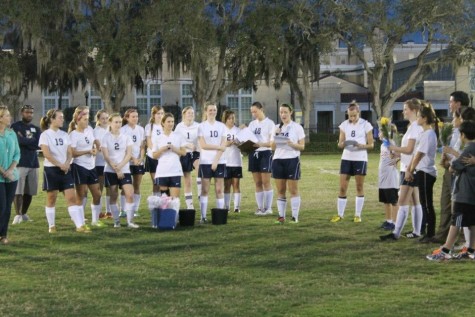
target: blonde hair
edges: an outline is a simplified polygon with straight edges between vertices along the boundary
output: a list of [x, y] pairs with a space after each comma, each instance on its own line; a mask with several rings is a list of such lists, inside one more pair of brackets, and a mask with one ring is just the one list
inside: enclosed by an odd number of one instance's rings
[[68, 130], [68, 133], [70, 133], [75, 130], [76, 130], [78, 121], [85, 115], [89, 113], [89, 107], [87, 106], [77, 106], [74, 112], [72, 121], [70, 122]]
[[[123, 119], [120, 113], [113, 113], [109, 116], [108, 121], [110, 123], [112, 123], [113, 118], [117, 117], [121, 118], [122, 121]], [[111, 125], [109, 125], [109, 131], [111, 131]]]
[[102, 109], [98, 111], [97, 112], [95, 116], [96, 126], [99, 126], [100, 124], [100, 116], [105, 113], [105, 114], [109, 115], [107, 111], [103, 109]]

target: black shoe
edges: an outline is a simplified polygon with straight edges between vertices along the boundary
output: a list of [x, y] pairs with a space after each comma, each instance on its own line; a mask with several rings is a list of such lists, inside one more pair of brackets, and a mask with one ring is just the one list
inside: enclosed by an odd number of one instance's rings
[[381, 224], [380, 228], [383, 229], [387, 226], [388, 222], [386, 221], [385, 221]]
[[386, 241], [391, 240], [395, 241], [399, 239], [392, 233], [389, 234], [385, 235], [383, 235], [379, 237], [381, 241]]
[[426, 236], [424, 236], [417, 241], [420, 243], [430, 243], [431, 241], [431, 237], [429, 237], [425, 235]]
[[406, 238], [411, 239], [420, 238], [420, 236], [412, 232], [408, 232], [410, 233], [406, 233], [405, 236]]

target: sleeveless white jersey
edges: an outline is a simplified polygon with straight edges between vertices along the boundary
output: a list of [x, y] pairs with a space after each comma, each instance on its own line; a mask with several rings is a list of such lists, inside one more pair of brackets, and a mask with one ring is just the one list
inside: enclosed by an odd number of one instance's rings
[[[81, 132], [74, 130], [70, 133], [71, 147], [78, 151], [89, 151], [93, 149], [95, 139], [94, 135], [94, 131], [91, 127], [87, 127], [83, 132]], [[73, 163], [85, 168], [85, 169], [90, 170], [94, 169], [95, 165], [95, 157], [91, 154], [86, 154], [73, 158]]]
[[144, 128], [138, 125], [136, 125], [134, 129], [127, 124], [122, 127], [121, 128], [121, 133], [123, 133], [130, 136], [131, 139], [133, 143], [132, 152], [132, 158], [138, 159], [142, 159], [140, 156], [140, 149], [143, 144], [144, 144], [145, 138], [145, 132]]
[[[155, 178], [164, 177], [183, 176], [183, 173], [179, 155], [171, 150], [170, 150], [161, 154], [161, 155], [158, 159], [158, 164], [156, 170]], [[161, 147], [166, 146], [170, 144], [178, 148], [184, 147], [185, 142], [179, 134], [173, 132], [168, 136], [163, 133], [156, 139], [156, 143], [154, 143], [153, 152], [158, 151]]]
[[[267, 143], [273, 140], [275, 123], [270, 119], [266, 117], [266, 118], [261, 121], [257, 120], [257, 119], [252, 121], [249, 125], [249, 129], [255, 134], [259, 142]], [[271, 148], [269, 147], [260, 147], [256, 149], [256, 151], [260, 151], [271, 150]]]
[[[242, 165], [242, 157], [241, 152], [237, 146], [237, 145], [233, 144], [231, 145], [226, 147], [224, 154], [226, 162], [226, 166], [233, 167], [241, 167]], [[226, 141], [234, 141], [236, 137], [240, 130], [239, 128], [234, 126], [230, 129], [226, 126], [225, 129]]]
[[152, 147], [151, 149], [147, 149], [146, 155], [153, 159], [152, 154], [153, 145], [157, 142], [157, 138], [163, 133], [163, 129], [161, 125], [159, 124], [153, 124], [153, 125], [150, 123], [145, 126], [145, 138], [150, 137], [151, 139]]
[[[373, 130], [372, 126], [366, 119], [359, 118], [358, 122], [355, 124], [349, 122], [349, 120], [346, 120], [340, 124], [339, 128], [345, 135], [345, 141], [351, 140], [355, 141], [359, 144], [367, 144], [367, 133]], [[342, 160], [357, 161], [368, 161], [367, 150], [365, 149], [360, 149], [350, 150], [345, 148], [342, 155]]]
[[[107, 132], [104, 136], [100, 146], [103, 148], [107, 148], [110, 160], [112, 163], [117, 164], [121, 162], [124, 158], [126, 154], [127, 147], [133, 146], [133, 142], [130, 136], [123, 133], [121, 133], [117, 136], [113, 135], [111, 132]], [[121, 170], [122, 173], [130, 173], [130, 165], [128, 161]], [[104, 171], [106, 172], [115, 173], [115, 171], [111, 168], [107, 162], [106, 163]]]
[[[219, 121], [215, 121], [212, 125], [207, 120], [199, 124], [198, 133], [198, 137], [203, 137], [206, 144], [213, 145], [220, 145], [225, 137], [225, 125]], [[216, 150], [208, 150], [200, 149], [200, 164], [212, 164], [216, 155], [218, 151]], [[221, 155], [218, 164], [225, 164], [225, 156]]]
[[[56, 159], [60, 164], [64, 164], [67, 159], [67, 154], [68, 148], [71, 144], [69, 136], [67, 133], [59, 129], [56, 131], [49, 129], [40, 134], [39, 146], [44, 145], [48, 146], [50, 152], [54, 159]], [[54, 167], [55, 165], [45, 158], [44, 162], [44, 166], [49, 167]]]
[[[100, 145], [101, 143], [104, 135], [108, 132], [108, 128], [103, 128], [99, 126], [96, 126], [94, 129], [94, 136], [96, 140], [99, 140]], [[101, 149], [100, 147], [97, 151], [95, 159], [95, 166], [105, 166], [105, 162], [103, 154]]]
[[[198, 136], [198, 131], [199, 123], [195, 122], [194, 122], [189, 126], [187, 126], [183, 121], [176, 126], [174, 132], [179, 134], [184, 139], [186, 144], [191, 143], [189, 144], [193, 144], [195, 147], [195, 151], [199, 151]], [[187, 148], [187, 152], [191, 152], [193, 151]]]
[[[281, 129], [280, 135], [289, 138], [290, 141], [297, 144], [299, 140], [305, 139], [305, 135], [303, 127], [299, 124], [293, 121], [292, 121], [287, 125], [283, 125]], [[288, 159], [295, 158], [300, 156], [300, 151], [295, 149], [289, 150], [290, 149], [276, 147], [275, 152], [272, 159]], [[275, 129], [279, 129], [279, 125], [275, 125]]]

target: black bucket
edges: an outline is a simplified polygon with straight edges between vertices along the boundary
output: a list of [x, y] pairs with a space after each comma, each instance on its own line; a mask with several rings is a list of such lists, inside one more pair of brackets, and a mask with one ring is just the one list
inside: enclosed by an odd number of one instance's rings
[[225, 224], [227, 223], [228, 211], [229, 210], [225, 209], [213, 208], [212, 210], [211, 208], [212, 216], [212, 224], [215, 225], [220, 225]]
[[195, 217], [196, 211], [193, 209], [180, 209], [179, 212], [179, 222], [180, 226], [194, 226], [195, 221]]

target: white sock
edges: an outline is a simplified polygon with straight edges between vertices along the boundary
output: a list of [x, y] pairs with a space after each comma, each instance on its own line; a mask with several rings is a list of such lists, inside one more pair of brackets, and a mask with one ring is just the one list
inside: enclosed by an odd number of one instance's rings
[[265, 210], [271, 209], [272, 208], [273, 196], [273, 190], [268, 190], [270, 191], [264, 191], [265, 202], [264, 209]]
[[346, 206], [347, 202], [347, 198], [342, 198], [338, 197], [337, 201], [337, 205], [338, 215], [343, 218], [344, 216]]
[[134, 217], [134, 203], [127, 203], [126, 201], [124, 209], [125, 213], [126, 211], [127, 217], [127, 223], [133, 223]]
[[119, 221], [120, 217], [119, 219], [119, 209], [117, 205], [118, 204], [111, 204], [110, 206], [110, 210], [113, 218], [115, 222], [116, 221]]
[[98, 219], [99, 221], [99, 217], [101, 210], [101, 205], [95, 205], [91, 204], [92, 216], [92, 223], [97, 223]]
[[125, 195], [120, 195], [120, 207], [119, 205], [120, 211], [125, 211], [125, 206], [126, 202]]
[[102, 210], [102, 206], [105, 204], [103, 204], [104, 202], [104, 198], [105, 197], [101, 196], [99, 204], [100, 208], [100, 210]]
[[231, 194], [229, 193], [224, 193], [224, 204], [225, 208], [229, 210], [230, 208]]
[[463, 231], [465, 239], [465, 245], [467, 248], [470, 247], [470, 237], [471, 239], [470, 228], [468, 227], [463, 227]]
[[419, 205], [413, 206], [412, 216], [413, 224], [413, 232], [418, 235], [422, 234], [421, 233], [422, 221], [423, 216], [422, 207], [419, 203]]
[[73, 205], [75, 206], [70, 206], [67, 208], [70, 216], [76, 227], [77, 228], [81, 227], [83, 225], [80, 213], [80, 208], [83, 206], [81, 205]]
[[393, 223], [393, 220], [391, 219], [386, 219], [386, 222], [391, 223]]
[[45, 207], [45, 212], [47, 220], [49, 227], [50, 228], [54, 226], [55, 226], [55, 207]]
[[196, 178], [197, 189], [198, 197], [201, 197], [202, 185], [202, 183], [201, 178]]
[[111, 212], [110, 201], [110, 196], [106, 196], [106, 212]]
[[399, 206], [396, 219], [395, 229], [393, 230], [393, 234], [398, 238], [399, 238], [407, 220], [409, 212], [409, 206], [407, 205], [402, 205], [404, 206]]
[[202, 196], [201, 195], [200, 200], [201, 218], [204, 219], [206, 218], [207, 210], [208, 200], [208, 196]]
[[256, 192], [255, 195], [256, 202], [259, 210], [265, 211], [263, 209], [263, 204], [264, 192]]
[[77, 222], [80, 223], [80, 226], [85, 225], [85, 218], [84, 209], [82, 205], [77, 205], [77, 209], [76, 214], [77, 218]]
[[216, 198], [216, 204], [218, 209], [223, 209], [225, 206], [225, 199], [223, 198]]
[[287, 201], [285, 197], [281, 198], [279, 198], [281, 197], [277, 198], [277, 207], [279, 215], [279, 217], [281, 217], [285, 218], [286, 209]]
[[138, 212], [140, 206], [141, 196], [140, 194], [134, 194], [134, 205], [133, 210], [134, 212]]
[[193, 209], [193, 198], [192, 193], [185, 193], [185, 202], [188, 210], [189, 209]]
[[291, 203], [292, 217], [294, 217], [297, 222], [299, 218], [299, 213], [301, 201], [301, 197], [299, 196], [295, 197], [291, 197]]
[[85, 210], [87, 203], [87, 196], [83, 198], [82, 201], [82, 206], [83, 210]]
[[234, 193], [234, 210], [238, 210], [240, 209], [241, 193]]
[[364, 203], [364, 196], [357, 196], [355, 199], [355, 216], [357, 217], [361, 217], [361, 215]]

